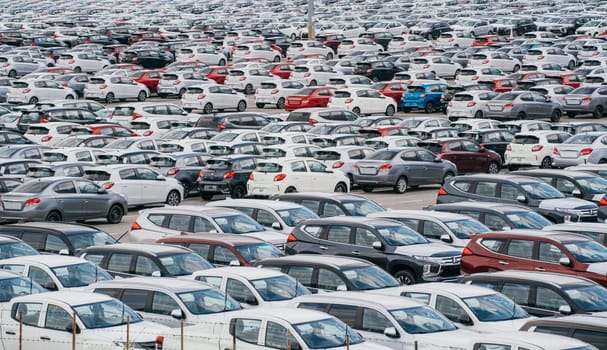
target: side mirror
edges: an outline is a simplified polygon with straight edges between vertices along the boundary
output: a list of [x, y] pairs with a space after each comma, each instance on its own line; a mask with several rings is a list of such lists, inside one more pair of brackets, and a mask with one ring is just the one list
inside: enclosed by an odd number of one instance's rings
[[474, 324], [471, 318], [467, 315], [460, 315], [457, 320], [456, 322], [460, 323], [464, 325], [470, 326], [474, 325]]
[[374, 249], [382, 251], [384, 248], [382, 242], [378, 241], [374, 241], [372, 244], [372, 246]]
[[440, 240], [447, 243], [452, 243], [453, 241], [453, 239], [447, 234], [443, 234], [440, 236]]
[[567, 257], [561, 257], [559, 260], [559, 264], [565, 266], [569, 267], [571, 266], [571, 262], [569, 258]]
[[517, 201], [522, 203], [526, 203], [527, 201], [526, 197], [523, 195], [518, 195], [516, 198]]
[[484, 146], [481, 146], [479, 150], [479, 152], [484, 153], [482, 152], [486, 152], [486, 150]]
[[160, 175], [159, 174], [156, 178], [157, 181], [166, 181], [166, 178], [164, 176]]
[[248, 296], [244, 298], [244, 303], [250, 305], [257, 305], [259, 304], [257, 300], [254, 296]]
[[508, 226], [504, 226], [500, 228], [500, 231], [506, 231], [511, 230], [511, 227]]
[[66, 332], [80, 334], [81, 332], [80, 328], [76, 325], [76, 327], [74, 330], [72, 323], [69, 323], [65, 328], [65, 330]]
[[558, 310], [559, 312], [560, 313], [564, 315], [568, 315], [572, 313], [572, 309], [571, 309], [570, 305], [561, 305]]
[[339, 291], [347, 291], [347, 286], [343, 284], [339, 284], [341, 285], [338, 285], [336, 290]]
[[184, 116], [188, 115], [188, 112], [184, 111], [180, 114]]
[[433, 160], [433, 162], [437, 163], [441, 163], [443, 161], [442, 158], [438, 157], [435, 157]]
[[161, 277], [161, 272], [157, 270], [155, 271], [153, 271], [151, 276], [154, 277]]
[[574, 189], [573, 191], [572, 189], [571, 195], [575, 197], [580, 197], [581, 195], [581, 191], [578, 189]]
[[59, 251], [59, 255], [70, 255], [70, 254], [68, 249], [62, 249]]
[[46, 289], [50, 291], [57, 291], [58, 289], [57, 285], [53, 282], [49, 282], [42, 285], [45, 289]]
[[281, 230], [283, 229], [282, 225], [278, 222], [273, 222], [271, 226], [273, 229], [277, 230]]
[[383, 334], [388, 337], [391, 338], [399, 338], [399, 335], [395, 327], [387, 327], [386, 329], [385, 327]]
[[239, 261], [237, 260], [232, 260], [229, 262], [229, 266], [239, 266], [241, 265]]
[[97, 194], [106, 194], [109, 192], [106, 189], [102, 188], [101, 188], [97, 190]]
[[170, 314], [171, 316], [172, 317], [179, 320], [187, 318], [181, 309], [173, 309]]

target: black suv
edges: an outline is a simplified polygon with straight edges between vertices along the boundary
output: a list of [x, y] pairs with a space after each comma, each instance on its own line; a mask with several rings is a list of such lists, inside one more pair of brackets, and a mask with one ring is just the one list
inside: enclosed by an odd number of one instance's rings
[[388, 81], [393, 79], [395, 74], [401, 70], [392, 63], [387, 61], [376, 61], [374, 62], [357, 62], [353, 70], [353, 74], [362, 75], [367, 77], [375, 81]]
[[414, 34], [422, 36], [428, 39], [436, 40], [442, 33], [446, 32], [451, 31], [451, 27], [447, 21], [425, 21], [417, 24], [417, 25], [410, 29], [410, 34]]
[[251, 113], [245, 112], [243, 113], [232, 113], [208, 116], [208, 115], [199, 118], [194, 126], [197, 127], [202, 127], [213, 128], [219, 131], [226, 129], [260, 129], [269, 124], [270, 122], [266, 114], [258, 113]]
[[260, 156], [250, 155], [236, 154], [208, 159], [206, 164], [199, 174], [197, 181], [198, 190], [203, 200], [210, 200], [215, 194], [227, 194], [234, 198], [243, 198], [247, 193], [246, 186], [249, 176], [256, 168], [257, 160], [264, 158]]
[[576, 198], [566, 198], [563, 194], [553, 187], [540, 180], [525, 176], [515, 175], [479, 175], [457, 176], [449, 179], [439, 190], [436, 202], [440, 204], [467, 201], [477, 201], [494, 202], [519, 205], [523, 205], [536, 211], [554, 223], [562, 223], [568, 219], [572, 221], [583, 221], [596, 222], [598, 209], [596, 204], [588, 201]]
[[153, 69], [162, 68], [174, 61], [172, 55], [172, 54], [162, 51], [158, 49], [144, 49], [140, 50], [129, 50], [124, 52], [121, 59], [121, 63], [129, 63], [136, 64], [140, 65], [146, 69]]
[[328, 254], [361, 258], [374, 263], [397, 278], [402, 284], [412, 284], [420, 282], [451, 280], [458, 276], [461, 256], [461, 251], [440, 243], [430, 243], [425, 237], [399, 222], [387, 219], [359, 217], [335, 217], [331, 218], [305, 220], [297, 225], [288, 237], [285, 252], [290, 255], [297, 254]]
[[520, 36], [525, 33], [533, 31], [537, 31], [537, 26], [531, 17], [512, 17], [510, 18], [505, 18], [504, 25], [498, 27], [497, 34], [502, 35], [510, 35], [512, 31], [514, 35]]
[[301, 192], [299, 193], [287, 193], [278, 195], [272, 198], [281, 201], [286, 201], [299, 204], [309, 209], [321, 217], [346, 216], [366, 216], [372, 213], [385, 211], [385, 209], [373, 201], [363, 196], [349, 193], [333, 193], [311, 192]]

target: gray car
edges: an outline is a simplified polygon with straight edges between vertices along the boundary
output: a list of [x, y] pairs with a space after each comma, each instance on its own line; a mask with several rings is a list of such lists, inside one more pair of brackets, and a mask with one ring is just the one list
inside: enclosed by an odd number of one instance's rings
[[607, 132], [589, 132], [574, 135], [562, 143], [555, 146], [552, 155], [552, 166], [559, 168], [587, 164], [598, 164], [607, 163]]
[[15, 56], [4, 56], [0, 57], [0, 64], [2, 65], [0, 68], [0, 75], [5, 75], [11, 78], [21, 77], [29, 73], [31, 73], [44, 66], [44, 65], [37, 62], [33, 59], [28, 57], [13, 55]]
[[67, 221], [84, 220], [96, 218], [106, 218], [109, 223], [116, 224], [121, 222], [123, 216], [127, 211], [127, 201], [124, 195], [113, 192], [108, 192], [90, 180], [65, 177], [47, 177], [28, 182], [19, 186], [9, 193], [3, 194], [0, 215], [3, 219], [12, 220], [37, 221]]
[[526, 91], [513, 91], [501, 94], [486, 103], [484, 114], [486, 118], [502, 120], [505, 119], [516, 119], [520, 120], [529, 119], [541, 119], [548, 118], [552, 122], [558, 122], [562, 115], [562, 107], [559, 103], [553, 102], [545, 96], [538, 93]]
[[564, 110], [568, 117], [572, 118], [579, 114], [591, 113], [594, 118], [602, 118], [607, 110], [607, 87], [603, 85], [583, 86], [576, 89], [564, 97], [563, 106]]
[[452, 162], [436, 157], [436, 155], [426, 149], [415, 147], [406, 147], [408, 148], [389, 149], [381, 150], [374, 153], [354, 165], [355, 171], [353, 175], [353, 179], [354, 183], [360, 185], [364, 192], [371, 192], [375, 187], [381, 187], [392, 186], [397, 193], [404, 193], [408, 187], [429, 184], [442, 184], [447, 179], [457, 174], [457, 168]]

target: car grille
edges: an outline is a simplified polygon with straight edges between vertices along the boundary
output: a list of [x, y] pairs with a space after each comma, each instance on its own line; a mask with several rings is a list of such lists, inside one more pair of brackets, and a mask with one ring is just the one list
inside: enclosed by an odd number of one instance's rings
[[135, 349], [154, 350], [162, 350], [163, 346], [160, 344], [154, 341], [151, 341], [147, 342], [139, 342], [133, 343], [133, 348]]
[[585, 209], [575, 210], [574, 212], [578, 214], [578, 215], [582, 217], [597, 216], [598, 212], [598, 209], [594, 208], [590, 208], [592, 209]]

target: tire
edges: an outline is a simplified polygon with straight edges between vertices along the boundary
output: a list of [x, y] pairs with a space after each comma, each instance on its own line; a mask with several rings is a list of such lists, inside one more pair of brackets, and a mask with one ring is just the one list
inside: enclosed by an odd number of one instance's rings
[[275, 63], [279, 63], [281, 60], [280, 55], [279, 57], [278, 55], [274, 57], [273, 62]]
[[457, 69], [454, 74], [453, 77], [454, 79], [459, 75], [460, 71], [461, 70]]
[[180, 89], [178, 93], [178, 97], [180, 98], [186, 93], [186, 89], [185, 88], [181, 88], [183, 89]]
[[290, 36], [291, 40], [296, 40], [296, 34], [294, 33], [293, 32]]
[[470, 36], [474, 38], [476, 36], [475, 33], [476, 32], [471, 31], [470, 34]]
[[599, 160], [598, 163], [599, 164], [607, 164], [607, 160], [603, 158]]
[[137, 100], [140, 102], [142, 102], [146, 100], [147, 96], [147, 95], [145, 91], [140, 91], [137, 97]]
[[168, 193], [165, 203], [170, 206], [177, 206], [181, 202], [181, 198], [179, 192], [175, 190], [173, 190]]
[[201, 198], [204, 200], [208, 201], [212, 199], [214, 195], [214, 193], [204, 192], [201, 193]]
[[291, 186], [292, 187], [288, 187], [285, 191], [284, 193], [293, 193], [297, 192], [296, 188]]
[[548, 169], [552, 168], [552, 161], [551, 157], [544, 157], [541, 162], [540, 166], [539, 167], [543, 169]]
[[60, 212], [55, 210], [54, 210], [50, 212], [46, 215], [45, 221], [50, 222], [57, 222], [62, 221], [62, 216]]
[[416, 283], [416, 280], [414, 275], [411, 271], [407, 270], [402, 270], [397, 272], [394, 276], [402, 285], [411, 285]]
[[509, 165], [508, 168], [509, 171], [515, 171], [519, 169], [519, 166], [517, 165]]
[[82, 71], [81, 67], [78, 67], [78, 66], [74, 68], [74, 72], [77, 73], [81, 73]]
[[604, 113], [604, 110], [602, 106], [600, 105], [599, 105], [593, 110], [592, 115], [592, 117], [598, 119], [602, 117]]
[[286, 102], [284, 98], [282, 97], [280, 98], [278, 99], [280, 100], [278, 100], [276, 105], [277, 109], [284, 109], [285, 107]]
[[245, 86], [244, 92], [246, 95], [250, 95], [254, 93], [253, 85], [249, 84]]
[[187, 198], [190, 192], [192, 187], [189, 183], [185, 182], [182, 182], [182, 184], [184, 191], [183, 190], [184, 196], [183, 194], [184, 199]]
[[570, 60], [567, 66], [569, 70], [574, 70], [575, 66], [575, 62], [572, 60], [571, 62]]
[[74, 96], [70, 94], [71, 95], [68, 95], [64, 98], [67, 100], [72, 100], [76, 98]]
[[443, 177], [442, 182], [441, 184], [445, 184], [448, 181], [453, 177], [456, 175], [451, 172], [447, 172]]
[[226, 64], [226, 60], [222, 59], [220, 59], [220, 61], [218, 63], [219, 66], [225, 66]]
[[562, 114], [563, 113], [559, 110], [558, 109], [554, 110], [551, 116], [550, 121], [553, 122], [559, 122], [561, 118]]
[[266, 103], [256, 103], [256, 107], [261, 109], [264, 108], [265, 104]]
[[402, 176], [398, 178], [394, 186], [394, 191], [401, 194], [406, 192], [408, 186], [407, 179], [403, 176]]
[[108, 212], [106, 219], [109, 224], [119, 224], [122, 220], [124, 213], [123, 209], [120, 205], [116, 205], [116, 204], [111, 206]]
[[236, 199], [242, 198], [246, 196], [247, 192], [244, 186], [240, 185], [238, 185], [233, 187], [230, 193], [231, 198]]
[[513, 72], [518, 72], [516, 71], [520, 70], [520, 66], [519, 65], [515, 65], [513, 68]]
[[358, 116], [362, 115], [361, 114], [361, 111], [359, 107], [354, 107], [352, 110], [352, 112]]
[[213, 105], [210, 103], [206, 103], [203, 108], [203, 114], [211, 114], [213, 111]]
[[380, 80], [378, 76], [373, 76], [372, 81], [377, 82], [381, 81]]
[[519, 112], [517, 115], [516, 119], [519, 120], [523, 120], [527, 118], [527, 116], [525, 112]]
[[404, 113], [410, 113], [412, 109], [410, 108], [412, 107], [403, 107], [402, 109]]
[[242, 100], [238, 103], [237, 107], [237, 111], [240, 112], [244, 112], [246, 110], [247, 106], [246, 101]]
[[494, 161], [490, 162], [488, 167], [487, 169], [487, 173], [491, 174], [495, 174], [499, 173], [500, 169], [500, 167], [498, 163]]
[[347, 191], [347, 185], [341, 182], [335, 186], [334, 192], [339, 192], [346, 193]]
[[385, 114], [388, 116], [393, 116], [395, 112], [395, 110], [394, 106], [390, 105], [386, 108]]
[[375, 188], [371, 185], [361, 185], [361, 190], [362, 188], [363, 192], [369, 193], [373, 191], [374, 189]]
[[35, 104], [39, 102], [37, 101], [39, 101], [37, 97], [32, 97], [28, 102], [28, 104]]
[[311, 80], [309, 84], [309, 86], [317, 86], [317, 81], [315, 80]]
[[327, 59], [328, 60], [332, 60], [333, 58], [333, 54], [331, 53], [329, 53], [326, 55]]
[[424, 112], [428, 114], [433, 113], [435, 112], [435, 108], [433, 103], [432, 102], [428, 102], [424, 108]]
[[114, 94], [111, 92], [110, 92], [106, 95], [105, 100], [105, 102], [108, 103], [113, 103], [115, 98]]
[[15, 70], [11, 70], [10, 72], [9, 70], [8, 77], [12, 78], [16, 78], [17, 76], [17, 72]]
[[576, 117], [577, 113], [575, 112], [567, 112], [566, 114], [568, 115], [566, 116], [572, 119]]
[[475, 118], [479, 119], [482, 118], [483, 118], [483, 114], [482, 110], [477, 110], [479, 111], [475, 112], [474, 117]]
[[157, 93], [158, 97], [163, 98], [163, 99], [168, 97], [168, 95], [163, 93], [158, 93], [158, 95]]

